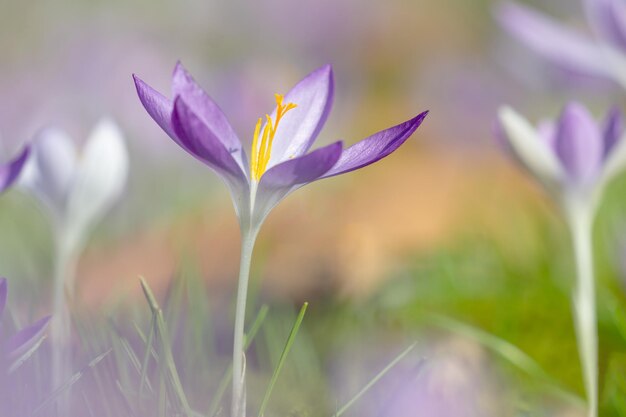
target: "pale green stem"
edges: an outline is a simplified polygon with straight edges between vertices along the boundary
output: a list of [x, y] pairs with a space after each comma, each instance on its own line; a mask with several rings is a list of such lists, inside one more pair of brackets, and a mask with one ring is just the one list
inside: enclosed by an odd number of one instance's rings
[[245, 311], [246, 309], [248, 285], [250, 272], [251, 260], [254, 246], [258, 232], [258, 228], [251, 228], [242, 232], [241, 251], [240, 265], [236, 303], [233, 352], [233, 388], [231, 410], [231, 417], [245, 417], [246, 410], [245, 399], [245, 377], [244, 373], [245, 353], [243, 348], [244, 344]]
[[74, 252], [61, 233], [56, 242], [54, 265], [54, 288], [53, 313], [51, 322], [52, 356], [52, 379], [53, 387], [57, 388], [66, 383], [71, 374], [69, 359], [69, 343], [71, 332], [71, 322], [69, 310], [69, 301], [68, 297], [72, 297], [76, 263], [76, 257]]
[[598, 343], [596, 309], [592, 240], [593, 215], [594, 209], [584, 204], [571, 204], [569, 208], [569, 225], [572, 237], [577, 273], [577, 282], [573, 294], [573, 303], [578, 346], [588, 404], [588, 417], [597, 417], [598, 413]]

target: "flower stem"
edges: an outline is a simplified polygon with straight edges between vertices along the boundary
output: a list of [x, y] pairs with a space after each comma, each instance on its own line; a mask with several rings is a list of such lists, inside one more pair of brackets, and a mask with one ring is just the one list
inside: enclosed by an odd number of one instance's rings
[[243, 348], [244, 340], [245, 314], [247, 299], [247, 294], [250, 271], [251, 260], [258, 229], [252, 229], [241, 233], [242, 235], [240, 265], [236, 305], [234, 333], [233, 356], [233, 386], [231, 410], [231, 417], [245, 417], [245, 372], [244, 368], [245, 358], [245, 353]]
[[598, 343], [596, 309], [592, 240], [593, 214], [594, 210], [584, 206], [570, 207], [569, 224], [572, 237], [577, 273], [577, 282], [573, 294], [573, 303], [578, 346], [588, 404], [588, 417], [597, 417], [598, 413]]
[[[60, 387], [70, 378], [69, 350], [69, 345], [71, 322], [69, 308], [69, 301], [68, 297], [73, 293], [73, 286], [75, 273], [76, 259], [72, 250], [63, 238], [60, 236], [56, 243], [56, 247], [54, 271], [54, 284], [53, 315], [51, 320], [52, 358], [52, 383], [53, 389]], [[60, 407], [63, 407], [62, 400]]]

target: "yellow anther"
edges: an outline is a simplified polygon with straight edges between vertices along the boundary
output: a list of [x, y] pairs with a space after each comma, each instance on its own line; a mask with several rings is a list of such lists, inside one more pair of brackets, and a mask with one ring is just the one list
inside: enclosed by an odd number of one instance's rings
[[[273, 142], [279, 123], [283, 116], [289, 111], [297, 107], [294, 103], [283, 104], [284, 96], [279, 94], [275, 94], [275, 98], [277, 106], [276, 111], [276, 118], [274, 122], [269, 115], [266, 115], [266, 123], [261, 135], [261, 128], [262, 118], [258, 119], [255, 129], [252, 144], [250, 167], [251, 178], [258, 182], [266, 169], [270, 159]], [[262, 137], [259, 144], [259, 136]]]

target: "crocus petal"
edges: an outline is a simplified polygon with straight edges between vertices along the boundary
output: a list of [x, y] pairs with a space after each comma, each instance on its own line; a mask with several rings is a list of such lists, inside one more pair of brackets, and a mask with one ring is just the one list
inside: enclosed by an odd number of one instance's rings
[[369, 165], [389, 155], [401, 146], [414, 132], [421, 124], [429, 111], [425, 111], [412, 119], [390, 128], [376, 133], [344, 150], [337, 163], [323, 177], [329, 177], [349, 172]]
[[213, 136], [222, 142], [224, 147], [226, 148], [244, 171], [247, 171], [243, 148], [240, 141], [226, 117], [220, 108], [200, 86], [196, 83], [192, 77], [179, 62], [174, 71], [172, 85], [172, 93], [174, 98], [179, 96], [183, 98], [188, 106], [193, 109], [196, 116], [206, 125], [207, 129], [211, 131]]
[[0, 166], [0, 192], [3, 192], [13, 185], [18, 178], [29, 157], [30, 151], [30, 147], [26, 146], [20, 155], [8, 163], [4, 165]]
[[342, 153], [342, 142], [337, 142], [313, 151], [305, 155], [284, 162], [269, 169], [262, 177], [258, 185], [254, 209], [254, 215], [257, 222], [262, 221], [272, 208], [288, 194], [301, 186], [314, 181], [320, 178], [337, 163]]
[[551, 19], [531, 9], [512, 2], [501, 4], [496, 10], [496, 18], [507, 31], [527, 46], [545, 58], [565, 69], [580, 74], [613, 79], [613, 73], [607, 62], [605, 54], [594, 42], [582, 35], [563, 26]]
[[77, 161], [77, 157], [74, 143], [66, 133], [56, 128], [47, 128], [40, 132], [34, 140], [33, 145], [33, 156], [27, 164], [20, 184], [34, 194], [52, 213], [57, 219], [61, 216], [65, 209], [67, 194], [73, 182]]
[[308, 154], [287, 161], [273, 167], [266, 172], [262, 177], [259, 185], [259, 189], [288, 187], [313, 181], [323, 175], [336, 164], [342, 153], [342, 142], [337, 142], [314, 151]]
[[562, 179], [563, 175], [563, 169], [560, 163], [549, 144], [539, 136], [539, 135], [526, 119], [509, 107], [504, 107], [499, 110], [498, 114], [500, 123], [510, 146], [516, 157], [536, 176], [542, 181], [547, 184], [554, 185]]
[[40, 342], [43, 337], [47, 326], [50, 320], [50, 317], [45, 317], [30, 326], [18, 332], [9, 339], [4, 346], [4, 353], [9, 359], [14, 360], [27, 353]]
[[600, 37], [605, 39], [612, 44], [622, 49], [626, 49], [626, 4], [621, 0], [585, 0], [584, 3], [587, 14], [593, 28]]
[[8, 287], [6, 278], [0, 278], [0, 320], [1, 320], [5, 309], [8, 295]]
[[565, 170], [570, 181], [580, 185], [587, 184], [596, 177], [600, 170], [603, 158], [603, 141], [599, 130], [594, 119], [584, 107], [573, 102], [565, 107], [558, 123], [555, 146], [555, 150]]
[[[274, 138], [271, 156], [268, 167], [274, 166], [282, 162], [305, 154], [311, 147], [323, 126], [331, 109], [334, 95], [334, 79], [331, 65], [325, 65], [311, 73], [298, 83], [285, 95], [284, 102], [297, 104], [296, 108], [289, 111], [281, 121]], [[271, 116], [274, 120], [276, 115], [274, 110]]]
[[603, 157], [605, 160], [612, 151], [618, 140], [620, 140], [624, 132], [624, 120], [623, 115], [620, 109], [615, 107], [610, 110], [604, 123], [603, 132], [603, 142], [604, 146], [603, 153]]
[[73, 186], [68, 195], [67, 208], [65, 222], [71, 236], [69, 238], [75, 243], [80, 243], [88, 229], [92, 226], [95, 221], [99, 220], [118, 198], [124, 187], [127, 179], [129, 162], [125, 141], [117, 125], [112, 120], [104, 119], [96, 125], [86, 143], [82, 157], [77, 167]]
[[178, 141], [171, 125], [171, 116], [173, 108], [172, 102], [147, 84], [137, 76], [133, 74], [134, 81], [139, 98], [144, 107], [148, 113], [156, 122], [170, 137], [176, 141]]
[[599, 181], [600, 185], [599, 184], [600, 189], [618, 174], [626, 169], [626, 132], [622, 132], [621, 136], [617, 139], [605, 158], [602, 175]]
[[243, 182], [247, 182], [247, 178], [243, 170], [235, 160], [231, 152], [225, 147], [223, 143], [207, 125], [181, 95], [175, 99], [172, 117], [172, 123], [174, 131], [181, 141], [183, 148], [189, 152], [198, 159], [212, 168], [222, 176], [230, 180], [234, 180]]

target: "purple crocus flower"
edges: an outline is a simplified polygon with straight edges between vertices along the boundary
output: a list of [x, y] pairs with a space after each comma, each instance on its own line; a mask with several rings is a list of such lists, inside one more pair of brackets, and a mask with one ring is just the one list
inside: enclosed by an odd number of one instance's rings
[[626, 88], [626, 3], [622, 0], [583, 0], [587, 19], [593, 31], [593, 37], [563, 25], [533, 9], [514, 2], [503, 3], [496, 10], [496, 18], [508, 32], [534, 51], [563, 69], [573, 73], [592, 77], [613, 80]]
[[241, 254], [235, 318], [233, 352], [233, 381], [231, 417], [242, 417], [246, 416], [245, 374], [243, 342], [246, 300], [251, 260], [255, 240], [263, 221], [273, 207], [291, 192], [313, 181], [349, 172], [373, 163], [389, 155], [405, 142], [423, 121], [426, 111], [403, 123], [372, 135], [345, 150], [340, 141], [309, 152], [327, 118], [331, 108], [334, 90], [333, 72], [330, 66], [321, 67], [307, 76], [285, 95], [276, 94], [276, 107], [271, 114], [258, 119], [254, 133], [249, 158], [245, 153], [240, 140], [219, 107], [195, 82], [179, 62], [174, 70], [172, 86], [172, 101], [159, 93], [136, 76], [134, 78], [139, 98], [150, 115], [178, 145], [217, 172], [229, 187], [239, 219], [242, 238]]
[[595, 203], [607, 182], [626, 166], [626, 142], [623, 138], [624, 130], [624, 122], [622, 114], [617, 108], [612, 109], [601, 123], [597, 123], [585, 107], [577, 103], [570, 103], [565, 107], [557, 121], [544, 121], [535, 128], [520, 115], [510, 108], [506, 107], [500, 110], [500, 129], [514, 155], [548, 188], [556, 191], [564, 198], [576, 198]]
[[30, 146], [26, 146], [18, 156], [9, 162], [3, 165], [0, 165], [0, 193], [5, 191], [13, 185], [19, 177], [22, 170], [30, 154]]
[[150, 115], [177, 144], [218, 173], [229, 187], [242, 227], [256, 229], [274, 206], [288, 194], [310, 182], [352, 171], [378, 161], [394, 151], [407, 140], [422, 122], [427, 112], [389, 129], [381, 131], [346, 149], [340, 141], [308, 153], [328, 116], [333, 100], [334, 85], [332, 69], [328, 65], [313, 71], [284, 96], [276, 94], [276, 107], [271, 114], [258, 119], [249, 157], [244, 150], [241, 142], [219, 107], [194, 81], [180, 63], [176, 67], [173, 75], [171, 100], [153, 89], [138, 77], [134, 78], [139, 98]]

